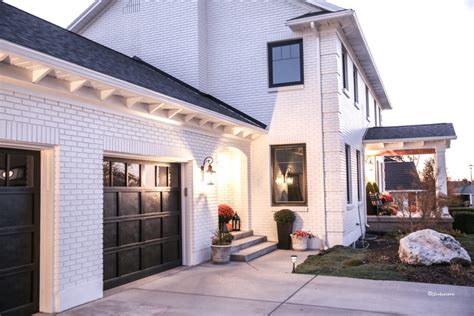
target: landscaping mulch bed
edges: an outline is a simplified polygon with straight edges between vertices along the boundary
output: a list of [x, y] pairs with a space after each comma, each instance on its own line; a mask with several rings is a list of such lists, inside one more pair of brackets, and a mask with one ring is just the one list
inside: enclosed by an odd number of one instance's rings
[[[392, 280], [455, 285], [470, 286], [474, 286], [474, 266], [464, 267], [458, 264], [448, 265], [414, 266], [403, 264], [400, 260], [398, 254], [399, 243], [397, 238], [388, 236], [382, 236], [374, 241], [371, 241], [368, 249], [356, 249], [338, 246], [322, 252], [322, 254], [308, 257], [306, 261], [297, 267], [297, 273], [303, 273], [361, 278], [381, 280]], [[474, 235], [464, 235], [456, 238], [470, 254], [471, 258], [474, 258]]]

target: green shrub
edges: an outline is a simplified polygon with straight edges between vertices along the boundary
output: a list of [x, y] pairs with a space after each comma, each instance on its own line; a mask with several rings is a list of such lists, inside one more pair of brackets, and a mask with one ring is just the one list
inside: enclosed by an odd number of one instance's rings
[[454, 212], [460, 212], [458, 211], [467, 212], [474, 212], [474, 208], [458, 207], [449, 207], [449, 212], [452, 216]]
[[468, 234], [474, 233], [474, 212], [468, 211], [457, 211], [453, 212], [454, 223], [453, 224], [453, 228], [461, 231]]
[[376, 215], [376, 207], [372, 205], [369, 193], [378, 193], [378, 187], [376, 183], [367, 182], [366, 187], [366, 196], [367, 214], [370, 215]]
[[274, 220], [279, 224], [293, 223], [295, 220], [295, 216], [294, 212], [288, 209], [283, 209], [274, 213]]

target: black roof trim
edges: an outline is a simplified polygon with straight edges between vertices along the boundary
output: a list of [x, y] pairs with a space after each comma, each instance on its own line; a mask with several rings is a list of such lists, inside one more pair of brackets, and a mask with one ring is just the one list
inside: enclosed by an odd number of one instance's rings
[[220, 100], [204, 93], [166, 73], [140, 60], [132, 58], [84, 37], [0, 1], [0, 38], [16, 44], [89, 69], [171, 97], [246, 123], [263, 129], [267, 128], [265, 124]]
[[423, 138], [450, 137], [455, 138], [456, 134], [452, 123], [436, 123], [434, 124], [406, 125], [402, 126], [395, 126], [373, 127], [367, 129], [363, 139], [366, 140], [381, 140], [419, 138]]

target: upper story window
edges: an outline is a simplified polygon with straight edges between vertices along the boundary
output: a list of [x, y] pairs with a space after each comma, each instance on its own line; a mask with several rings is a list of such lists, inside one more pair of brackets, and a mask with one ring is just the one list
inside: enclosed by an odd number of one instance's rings
[[306, 149], [305, 144], [294, 144], [290, 145], [277, 145], [271, 146], [272, 166], [272, 205], [307, 205], [307, 192], [306, 169]]
[[347, 52], [343, 47], [342, 49], [342, 70], [343, 84], [343, 88], [347, 90], [349, 89], [348, 82], [348, 59]]
[[301, 84], [304, 84], [303, 65], [303, 43], [302, 39], [273, 43], [268, 44], [269, 75], [269, 87], [277, 87]]
[[366, 113], [366, 117], [368, 121], [370, 118], [370, 114], [369, 97], [369, 90], [367, 86], [365, 86], [365, 97]]
[[346, 144], [345, 147], [345, 155], [346, 175], [346, 188], [347, 204], [351, 204], [352, 202], [352, 172], [351, 163], [352, 165], [351, 156], [351, 148], [350, 146]]
[[353, 74], [354, 92], [354, 102], [357, 103], [359, 102], [359, 98], [358, 83], [358, 72], [356, 67], [354, 64], [353, 69]]
[[378, 114], [377, 110], [378, 108], [377, 103], [374, 99], [374, 112], [375, 122], [375, 126], [379, 126], [378, 123]]

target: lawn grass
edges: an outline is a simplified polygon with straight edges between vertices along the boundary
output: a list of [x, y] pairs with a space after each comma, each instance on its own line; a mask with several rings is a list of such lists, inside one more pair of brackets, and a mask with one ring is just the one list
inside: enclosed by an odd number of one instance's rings
[[[471, 275], [473, 267], [467, 268], [466, 273], [461, 276], [451, 275], [449, 271], [449, 265], [445, 266], [412, 266], [404, 264], [397, 258], [398, 242], [392, 238], [386, 237], [388, 246], [374, 249], [355, 249], [347, 247], [337, 246], [322, 252], [322, 254], [310, 256], [301, 264], [297, 266], [296, 273], [346, 277], [381, 280], [410, 281], [465, 285], [469, 285], [474, 284]], [[473, 259], [474, 257], [474, 234], [457, 237], [457, 239], [463, 246]]]

